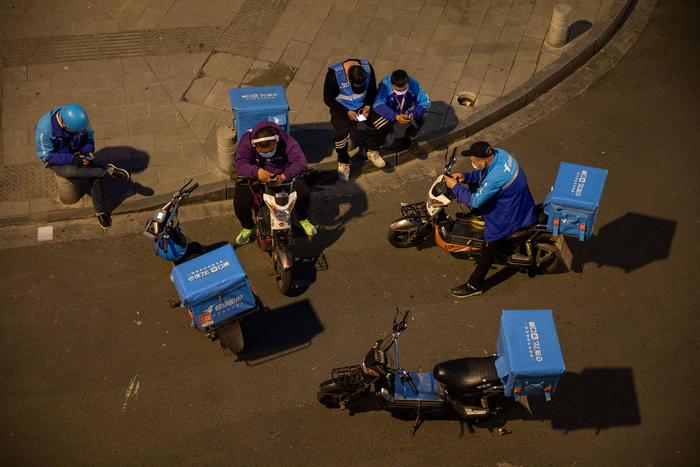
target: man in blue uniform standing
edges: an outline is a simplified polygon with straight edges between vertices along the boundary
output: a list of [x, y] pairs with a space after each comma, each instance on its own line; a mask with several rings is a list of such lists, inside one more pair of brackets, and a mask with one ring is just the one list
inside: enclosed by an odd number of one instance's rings
[[501, 148], [493, 148], [487, 141], [474, 142], [466, 152], [475, 170], [470, 172], [456, 174], [452, 177], [445, 176], [445, 182], [460, 202], [481, 213], [485, 221], [484, 243], [475, 269], [467, 282], [454, 288], [450, 292], [454, 297], [463, 298], [483, 293], [483, 282], [494, 260], [496, 251], [506, 237], [523, 227], [535, 224], [537, 215], [534, 201], [530, 192], [524, 171], [514, 157]]
[[36, 132], [35, 151], [45, 164], [59, 176], [69, 179], [86, 179], [90, 181], [89, 191], [99, 224], [105, 230], [111, 226], [111, 219], [105, 207], [102, 183], [102, 178], [108, 174], [116, 179], [129, 180], [130, 176], [128, 171], [110, 164], [102, 164], [96, 163], [94, 155], [94, 133], [89, 123], [89, 119], [83, 107], [73, 102], [62, 106], [55, 107], [40, 118], [36, 126]]

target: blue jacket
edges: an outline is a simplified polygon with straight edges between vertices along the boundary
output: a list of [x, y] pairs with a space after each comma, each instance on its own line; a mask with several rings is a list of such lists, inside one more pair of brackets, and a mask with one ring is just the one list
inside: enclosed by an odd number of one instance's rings
[[38, 156], [46, 163], [52, 165], [67, 165], [73, 163], [73, 154], [87, 154], [94, 151], [94, 133], [91, 127], [86, 132], [81, 134], [73, 133], [67, 131], [59, 125], [56, 116], [61, 106], [53, 108], [50, 112], [45, 113], [39, 120], [36, 126], [36, 131], [35, 150]]
[[[504, 150], [499, 148], [494, 148], [494, 158], [491, 164], [483, 171], [477, 170], [463, 174], [465, 184], [456, 184], [452, 189], [459, 201], [473, 209], [477, 209], [484, 217], [486, 224], [484, 237], [486, 242], [492, 242], [505, 237], [519, 229], [535, 223], [537, 216], [534, 201], [529, 189], [524, 171], [520, 167], [516, 159]], [[468, 188], [468, 184], [478, 185], [477, 189], [473, 192]]]
[[403, 96], [398, 96], [394, 94], [391, 82], [391, 74], [387, 74], [384, 79], [380, 82], [374, 103], [373, 108], [376, 113], [390, 121], [395, 121], [397, 114], [407, 114], [412, 112], [415, 120], [419, 119], [429, 110], [431, 102], [428, 96], [417, 81], [409, 76], [409, 81], [408, 92]]
[[334, 64], [330, 68], [334, 72], [340, 93], [335, 98], [335, 100], [349, 110], [354, 111], [363, 107], [365, 98], [372, 74], [372, 71], [367, 60], [359, 60], [360, 64], [367, 74], [365, 81], [365, 90], [361, 93], [355, 93], [345, 71], [344, 62]]

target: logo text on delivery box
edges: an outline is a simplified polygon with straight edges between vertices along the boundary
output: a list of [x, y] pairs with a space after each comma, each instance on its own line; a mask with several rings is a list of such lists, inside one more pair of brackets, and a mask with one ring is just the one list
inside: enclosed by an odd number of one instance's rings
[[214, 273], [223, 269], [230, 266], [231, 264], [229, 260], [221, 260], [214, 263], [198, 269], [190, 273], [187, 280], [191, 282]]
[[537, 329], [535, 321], [529, 321], [527, 326], [524, 327], [528, 348], [530, 358], [532, 358], [539, 363], [543, 361], [541, 346]]
[[587, 170], [581, 170], [577, 171], [572, 184], [571, 192], [574, 196], [578, 197], [582, 196], [583, 189], [587, 178]]

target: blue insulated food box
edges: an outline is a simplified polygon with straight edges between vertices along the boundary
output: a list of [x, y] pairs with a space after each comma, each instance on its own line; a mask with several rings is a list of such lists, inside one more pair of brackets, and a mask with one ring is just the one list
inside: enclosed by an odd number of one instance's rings
[[577, 237], [581, 241], [589, 239], [592, 234], [597, 213], [608, 171], [604, 169], [569, 163], [561, 162], [554, 186], [545, 199], [545, 212], [548, 216], [548, 228], [556, 235], [560, 234]]
[[282, 127], [285, 131], [289, 132], [288, 112], [289, 106], [283, 86], [267, 86], [261, 87], [231, 88], [229, 92], [230, 100], [235, 122], [235, 126], [239, 140], [246, 131], [251, 130], [258, 122], [266, 120], [271, 121]]
[[517, 400], [519, 396], [544, 395], [548, 401], [556, 389], [560, 376], [566, 372], [551, 310], [503, 310], [497, 344], [498, 357], [495, 363], [498, 374], [504, 385], [504, 394]]
[[251, 287], [231, 245], [224, 246], [176, 266], [172, 270], [171, 279], [177, 290], [183, 306], [187, 306], [191, 314], [195, 327], [204, 330], [208, 330], [223, 322], [256, 307], [256, 302]]

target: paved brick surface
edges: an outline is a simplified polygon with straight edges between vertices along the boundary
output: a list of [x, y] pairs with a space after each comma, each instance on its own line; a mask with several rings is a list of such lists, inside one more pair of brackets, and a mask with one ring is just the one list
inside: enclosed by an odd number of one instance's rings
[[[322, 99], [323, 81], [328, 65], [350, 57], [366, 58], [373, 64], [379, 79], [396, 68], [404, 68], [421, 82], [433, 101], [425, 128], [454, 127], [459, 120], [513, 89], [560, 56], [567, 48], [551, 49], [544, 42], [553, 6], [559, 1], [572, 5], [578, 33], [583, 33], [609, 10], [613, 0], [72, 0], [44, 2], [19, 0], [0, 2], [0, 52], [2, 59], [0, 114], [0, 218], [91, 206], [86, 198], [70, 208], [58, 204], [54, 178], [34, 154], [34, 126], [39, 117], [55, 105], [77, 100], [88, 109], [95, 131], [99, 156], [123, 164], [134, 172], [134, 184], [119, 201], [170, 192], [191, 176], [201, 183], [225, 180], [217, 168], [215, 128], [232, 123], [227, 90], [237, 86], [276, 84], [286, 85], [293, 128], [313, 164], [333, 160], [328, 113]], [[466, 108], [457, 104], [457, 94], [467, 91], [476, 95], [475, 107]]]

